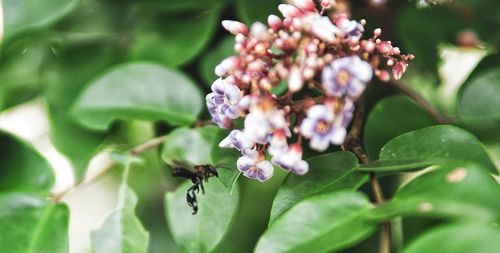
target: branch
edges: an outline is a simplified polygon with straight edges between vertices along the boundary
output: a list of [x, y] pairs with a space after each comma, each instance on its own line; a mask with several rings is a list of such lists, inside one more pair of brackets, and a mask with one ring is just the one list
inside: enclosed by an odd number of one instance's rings
[[[103, 165], [103, 167], [99, 173], [88, 179], [81, 179], [76, 183], [72, 186], [65, 190], [52, 196], [52, 201], [56, 203], [61, 201], [64, 196], [76, 189], [85, 185], [91, 184], [99, 179], [108, 173], [112, 169], [115, 164], [115, 161], [110, 161]], [[166, 135], [162, 136], [159, 136], [144, 143], [130, 149], [125, 154], [132, 156], [138, 155], [145, 152], [157, 147], [164, 143], [166, 139]]]
[[444, 115], [439, 111], [435, 108], [426, 100], [419, 94], [412, 89], [407, 85], [400, 81], [396, 80], [391, 80], [391, 81], [387, 83], [400, 91], [404, 94], [412, 99], [432, 116], [438, 123], [443, 124], [450, 124], [454, 122], [449, 118]]
[[[357, 106], [353, 122], [350, 130], [343, 144], [341, 149], [351, 151], [358, 157], [362, 164], [366, 164], [370, 162], [370, 160], [365, 151], [361, 143], [360, 137], [362, 132], [366, 110], [364, 100], [360, 99], [357, 104]], [[387, 222], [382, 224], [381, 232], [380, 236], [379, 251], [381, 253], [390, 253], [391, 231], [390, 222]], [[375, 197], [375, 204], [379, 205], [385, 202], [385, 199], [379, 182], [374, 172], [370, 172], [370, 179], [371, 184]]]

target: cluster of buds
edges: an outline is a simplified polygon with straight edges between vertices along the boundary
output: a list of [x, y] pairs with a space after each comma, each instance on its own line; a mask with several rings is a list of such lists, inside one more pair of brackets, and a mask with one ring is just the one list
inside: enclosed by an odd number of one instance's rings
[[[218, 145], [227, 148], [234, 148], [240, 151], [242, 155], [237, 162], [238, 169], [247, 177], [261, 181], [267, 181], [273, 174], [273, 164], [293, 173], [302, 175], [308, 172], [309, 166], [302, 158], [302, 142], [306, 139], [313, 150], [324, 151], [331, 145], [341, 145], [346, 137], [346, 130], [352, 119], [354, 110], [354, 102], [361, 96], [366, 86], [374, 76], [383, 81], [389, 81], [391, 77], [387, 69], [392, 69], [394, 78], [399, 79], [406, 69], [407, 63], [414, 56], [401, 54], [399, 48], [393, 46], [390, 41], [380, 40], [381, 30], [376, 28], [371, 38], [363, 38], [365, 21], [355, 21], [342, 14], [336, 14], [331, 17], [322, 15], [325, 11], [335, 7], [334, 1], [324, 0], [317, 4], [312, 0], [295, 0], [295, 5], [281, 3], [278, 7], [284, 18], [273, 15], [269, 16], [267, 26], [259, 22], [255, 23], [249, 28], [240, 22], [227, 20], [222, 22], [223, 27], [235, 35], [235, 50], [237, 54], [224, 60], [215, 68], [215, 72], [220, 78], [213, 83], [211, 92], [206, 98], [208, 108], [214, 122], [222, 128], [229, 129], [233, 128], [233, 120], [244, 116], [244, 129], [235, 129]], [[275, 87], [288, 84], [288, 91], [283, 94], [277, 93]], [[271, 157], [270, 161], [266, 159], [266, 154]]]

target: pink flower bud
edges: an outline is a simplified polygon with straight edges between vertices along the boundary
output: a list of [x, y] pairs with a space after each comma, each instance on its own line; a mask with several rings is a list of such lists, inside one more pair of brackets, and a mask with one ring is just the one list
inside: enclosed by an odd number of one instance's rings
[[274, 15], [269, 15], [268, 20], [268, 24], [272, 29], [276, 31], [280, 29], [282, 25], [282, 21], [278, 16]]
[[379, 43], [378, 43], [376, 47], [379, 52], [383, 54], [387, 54], [391, 53], [393, 48], [392, 47], [390, 43], [386, 41], [384, 41]]
[[223, 60], [220, 64], [215, 67], [215, 74], [220, 77], [222, 77], [226, 75], [230, 70], [234, 68], [238, 60], [237, 57], [233, 56]]
[[301, 71], [298, 66], [294, 66], [291, 70], [288, 82], [288, 86], [290, 91], [295, 92], [299, 90], [303, 87], [303, 81]]
[[246, 25], [242, 23], [237, 21], [227, 20], [223, 20], [222, 23], [223, 27], [231, 33], [235, 35], [240, 34], [247, 35], [248, 33], [248, 29]]
[[279, 11], [282, 13], [285, 18], [291, 18], [299, 16], [301, 13], [301, 11], [296, 7], [292, 5], [286, 4], [280, 4], [278, 7]]
[[331, 4], [331, 0], [322, 0], [321, 3], [322, 8], [326, 8], [325, 9], [330, 7]]
[[393, 75], [396, 80], [399, 80], [402, 76], [404, 72], [405, 72], [407, 67], [407, 63], [403, 61], [399, 62], [397, 62], [392, 68]]
[[268, 28], [262, 23], [260, 22], [255, 22], [251, 27], [251, 28], [250, 32], [253, 37], [258, 39], [261, 40], [265, 39], [265, 38], [267, 35]]
[[241, 34], [237, 34], [235, 37], [235, 41], [238, 43], [245, 43], [247, 39], [248, 38], [244, 35], [240, 33]]
[[399, 48], [398, 47], [394, 47], [392, 50], [392, 54], [397, 55], [399, 55], [401, 52]]
[[377, 37], [381, 36], [382, 31], [381, 28], [378, 28], [374, 30], [374, 36]]
[[312, 11], [312, 12], [316, 11], [316, 8], [314, 2], [311, 0], [295, 0], [295, 6], [296, 6], [303, 11]]
[[382, 70], [378, 72], [377, 71], [377, 75], [381, 81], [386, 82], [390, 81], [391, 78], [389, 74], [386, 70]]
[[361, 45], [363, 50], [366, 52], [371, 53], [374, 51], [375, 47], [376, 46], [374, 42], [370, 41], [363, 41]]

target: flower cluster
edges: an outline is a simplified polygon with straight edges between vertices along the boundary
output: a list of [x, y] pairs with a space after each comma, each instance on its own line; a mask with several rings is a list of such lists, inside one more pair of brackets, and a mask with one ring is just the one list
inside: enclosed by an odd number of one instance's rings
[[[259, 22], [255, 23], [249, 28], [240, 22], [226, 20], [222, 22], [223, 27], [235, 35], [235, 55], [224, 60], [215, 68], [215, 72], [220, 78], [213, 83], [211, 92], [206, 98], [208, 108], [214, 122], [222, 128], [229, 129], [233, 128], [233, 120], [244, 117], [244, 129], [233, 129], [219, 146], [238, 149], [242, 155], [237, 162], [238, 169], [246, 176], [261, 181], [267, 181], [273, 174], [273, 164], [293, 173], [302, 175], [308, 172], [309, 166], [302, 158], [302, 141], [307, 138], [310, 148], [319, 151], [325, 151], [331, 145], [339, 145], [343, 143], [355, 108], [354, 104], [374, 76], [383, 81], [387, 81], [391, 78], [387, 69], [392, 69], [394, 78], [399, 79], [406, 69], [408, 61], [412, 59], [413, 55], [404, 55], [389, 41], [380, 40], [381, 30], [376, 28], [371, 38], [363, 38], [365, 21], [350, 20], [346, 15], [333, 11], [332, 17], [322, 15], [329, 10], [335, 9], [335, 1], [323, 0], [317, 5], [313, 0], [295, 0], [295, 5], [281, 3], [278, 7], [284, 18], [273, 15], [269, 16], [267, 26]], [[287, 84], [287, 92], [280, 94], [276, 88]], [[266, 153], [271, 157], [270, 161], [266, 160]], [[295, 95], [301, 90], [300, 96]]]

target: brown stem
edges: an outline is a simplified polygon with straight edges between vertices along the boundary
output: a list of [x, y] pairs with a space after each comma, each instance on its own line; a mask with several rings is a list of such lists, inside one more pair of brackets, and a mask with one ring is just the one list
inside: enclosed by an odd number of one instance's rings
[[392, 86], [400, 91], [404, 94], [412, 99], [432, 116], [438, 123], [443, 124], [450, 124], [454, 122], [439, 111], [435, 108], [426, 100], [419, 94], [412, 89], [407, 85], [400, 81], [396, 80], [391, 80], [388, 84]]
[[[370, 162], [370, 160], [362, 146], [360, 139], [364, 122], [365, 112], [366, 108], [365, 107], [364, 100], [360, 99], [357, 104], [357, 107], [352, 125], [350, 130], [341, 148], [344, 150], [352, 151], [358, 158], [362, 164], [366, 164]], [[390, 253], [391, 230], [389, 221], [382, 224], [380, 236], [379, 251], [381, 253]], [[375, 204], [379, 205], [385, 202], [384, 196], [378, 180], [375, 173], [371, 172], [370, 175], [370, 180], [372, 188], [375, 198]]]
[[[105, 163], [99, 173], [87, 180], [85, 179], [81, 179], [76, 183], [72, 186], [65, 190], [52, 196], [52, 201], [57, 203], [61, 201], [63, 197], [67, 195], [70, 192], [82, 186], [90, 184], [94, 182], [108, 173], [112, 169], [115, 164], [114, 160], [109, 162]], [[137, 155], [150, 150], [160, 145], [165, 142], [167, 136], [163, 135], [165, 136], [160, 136], [150, 140], [137, 146], [130, 149], [125, 154], [132, 156]]]

